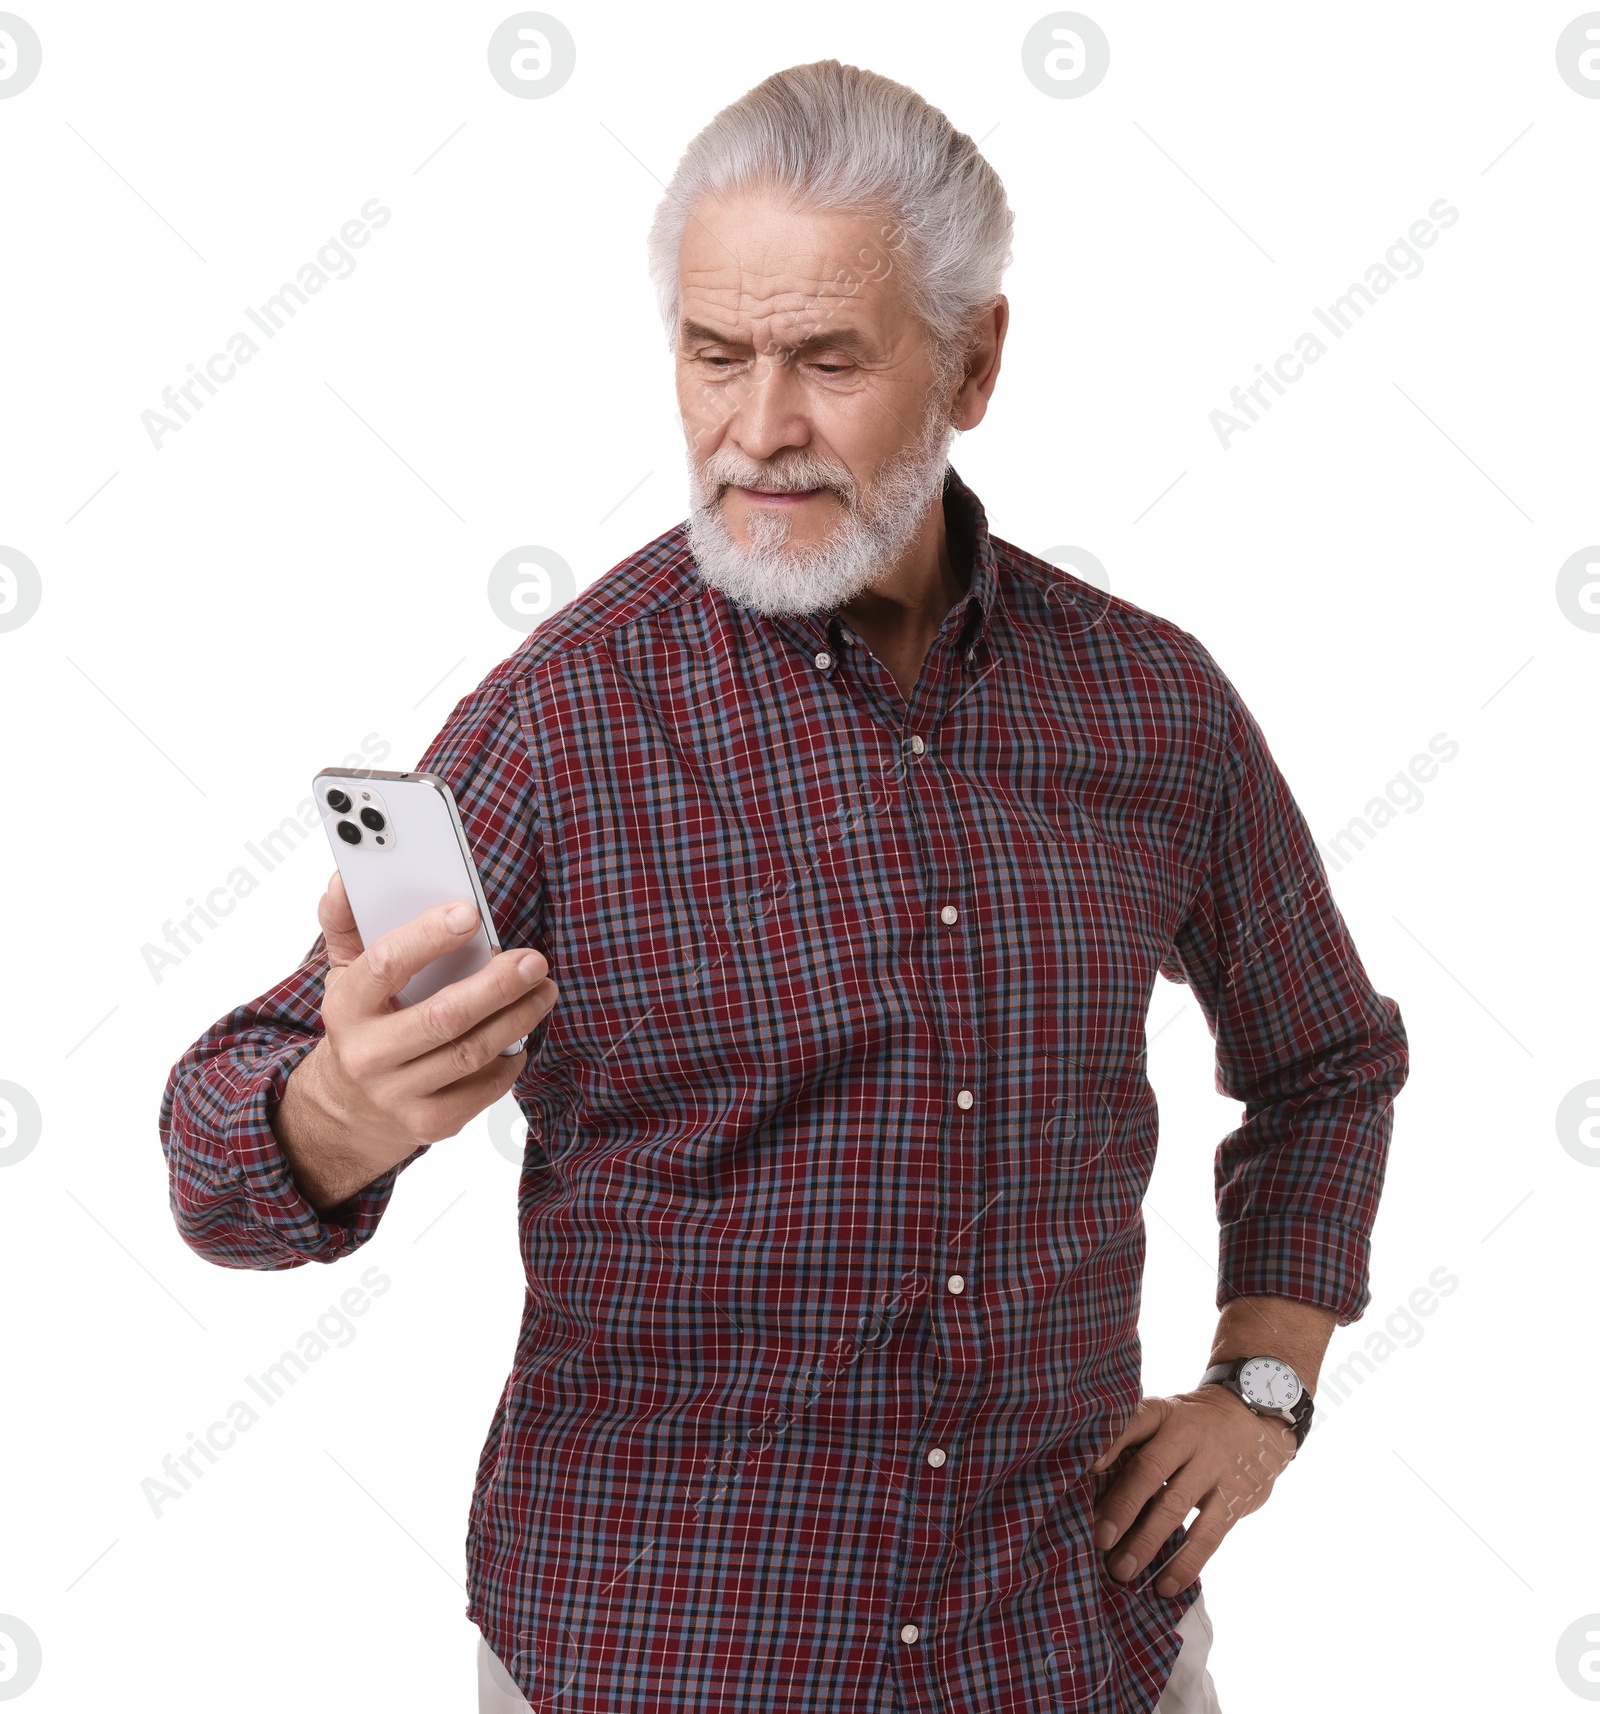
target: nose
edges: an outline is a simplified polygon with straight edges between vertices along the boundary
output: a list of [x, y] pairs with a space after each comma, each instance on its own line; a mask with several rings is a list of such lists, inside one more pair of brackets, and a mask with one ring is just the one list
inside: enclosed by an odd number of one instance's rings
[[770, 356], [759, 356], [736, 385], [733, 412], [726, 425], [727, 439], [753, 463], [766, 464], [787, 448], [803, 448], [810, 443], [811, 434], [801, 395], [799, 379], [792, 366]]

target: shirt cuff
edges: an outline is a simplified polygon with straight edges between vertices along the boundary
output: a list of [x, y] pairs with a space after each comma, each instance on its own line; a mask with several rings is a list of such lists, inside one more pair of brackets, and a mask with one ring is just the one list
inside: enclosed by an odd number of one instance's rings
[[1236, 1296], [1276, 1295], [1308, 1303], [1335, 1312], [1342, 1327], [1359, 1318], [1371, 1299], [1368, 1278], [1371, 1240], [1365, 1233], [1336, 1222], [1297, 1215], [1268, 1215], [1243, 1218], [1220, 1227], [1217, 1309]]
[[429, 1147], [425, 1144], [343, 1202], [320, 1216], [298, 1187], [271, 1123], [290, 1075], [321, 1038], [313, 1036], [271, 1051], [234, 1074], [225, 1098], [229, 1115], [222, 1137], [224, 1153], [238, 1193], [246, 1225], [263, 1235], [287, 1265], [314, 1260], [330, 1263], [360, 1247], [372, 1236], [388, 1203], [399, 1171]]

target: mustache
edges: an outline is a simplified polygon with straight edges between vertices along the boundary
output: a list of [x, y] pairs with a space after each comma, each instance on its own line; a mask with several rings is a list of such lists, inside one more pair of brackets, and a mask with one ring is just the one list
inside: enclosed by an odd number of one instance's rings
[[740, 469], [726, 464], [709, 466], [702, 474], [702, 482], [716, 491], [718, 500], [732, 487], [755, 488], [783, 492], [799, 492], [820, 489], [830, 490], [848, 499], [855, 486], [847, 474], [816, 469], [774, 473], [756, 468]]

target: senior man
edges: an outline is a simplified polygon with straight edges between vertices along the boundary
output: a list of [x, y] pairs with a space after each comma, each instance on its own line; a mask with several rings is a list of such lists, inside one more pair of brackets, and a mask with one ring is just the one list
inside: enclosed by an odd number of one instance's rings
[[[518, 1210], [527, 1292], [517, 1351], [481, 1456], [467, 1533], [468, 1615], [479, 1627], [481, 1708], [945, 1714], [1215, 1710], [1199, 1572], [1236, 1521], [1263, 1503], [1302, 1441], [1326, 1339], [1367, 1307], [1369, 1240], [1408, 1049], [1399, 1010], [1367, 981], [1301, 813], [1238, 692], [1195, 636], [998, 538], [946, 453], [983, 419], [1001, 367], [1011, 218], [1000, 183], [970, 140], [907, 87], [829, 60], [780, 72], [720, 113], [686, 151], [650, 235], [689, 450], [691, 515], [588, 586], [460, 702], [419, 763], [453, 786], [506, 953], [426, 1004], [401, 1009], [398, 988], [472, 929], [471, 912], [430, 911], [364, 949], [336, 875], [318, 908], [322, 932], [293, 974], [210, 1029], [173, 1068], [161, 1114], [176, 1217], [186, 1241], [221, 1265], [273, 1269], [342, 1259], [372, 1238], [400, 1171], [510, 1090], [528, 1124]], [[1191, 1392], [1140, 1397], [1141, 1206], [1157, 1142], [1143, 1031], [1157, 973], [1190, 985], [1215, 1036], [1217, 1086], [1245, 1109], [1216, 1152], [1220, 1323]]]

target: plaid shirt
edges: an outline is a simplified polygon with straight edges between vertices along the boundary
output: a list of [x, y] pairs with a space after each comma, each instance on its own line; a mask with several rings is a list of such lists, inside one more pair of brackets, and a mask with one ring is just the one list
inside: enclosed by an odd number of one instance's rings
[[[1237, 691], [1194, 635], [990, 535], [977, 497], [947, 471], [952, 558], [971, 584], [943, 621], [909, 703], [842, 616], [762, 617], [708, 589], [677, 525], [579, 593], [463, 699], [419, 763], [452, 784], [503, 944], [544, 949], [560, 991], [514, 1091], [529, 1125], [517, 1207], [528, 1291], [515, 1360], [486, 1437], [469, 1514], [467, 1608], [535, 1708], [841, 1714], [1116, 1714], [1152, 1708], [1170, 1671], [1197, 1583], [1169, 1598], [1153, 1588], [1182, 1528], [1129, 1585], [1112, 1579], [1092, 1541], [1095, 1459], [1139, 1400], [1143, 1199], [1158, 1139], [1144, 1028], [1157, 974], [1190, 985], [1216, 1038], [1216, 1086], [1245, 1109], [1216, 1152], [1220, 1305], [1238, 1294], [1281, 1293], [1356, 1318], [1368, 1304], [1369, 1243], [1408, 1046], [1397, 1006], [1369, 985], [1302, 815]], [[343, 1259], [373, 1236], [403, 1163], [322, 1219], [297, 1191], [268, 1124], [289, 1072], [316, 1041], [326, 960], [320, 935], [294, 973], [211, 1027], [172, 1069], [160, 1116], [175, 1218], [186, 1242], [221, 1266], [273, 1269]]]

